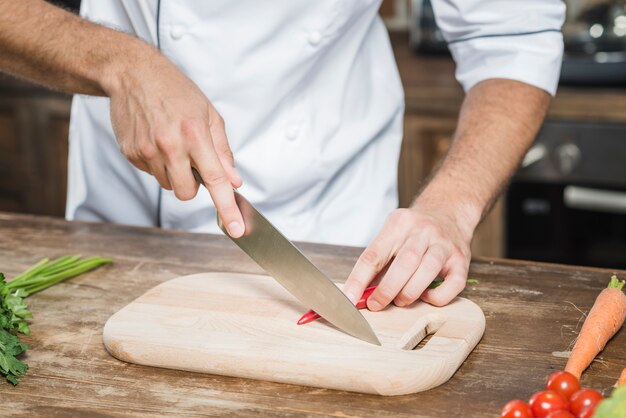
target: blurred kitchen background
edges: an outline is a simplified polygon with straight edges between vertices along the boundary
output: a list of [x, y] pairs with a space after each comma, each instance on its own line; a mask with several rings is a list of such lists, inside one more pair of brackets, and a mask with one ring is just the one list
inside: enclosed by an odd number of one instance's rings
[[[543, 128], [509, 188], [480, 227], [473, 242], [473, 256], [492, 256], [626, 269], [626, 1], [567, 0], [568, 14], [563, 31], [566, 42], [561, 84]], [[407, 206], [425, 179], [449, 146], [464, 93], [454, 78], [454, 64], [434, 20], [430, 0], [384, 0], [380, 11], [389, 29], [405, 89], [406, 101], [405, 133], [398, 176], [401, 206]], [[0, 76], [0, 210], [62, 217], [64, 213], [67, 173], [67, 142], [71, 97], [4, 76]], [[52, 1], [72, 10], [78, 10], [80, 0]]]

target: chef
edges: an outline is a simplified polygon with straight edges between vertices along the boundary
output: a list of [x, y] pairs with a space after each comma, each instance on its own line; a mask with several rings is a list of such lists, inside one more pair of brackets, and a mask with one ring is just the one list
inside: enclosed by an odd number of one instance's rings
[[[453, 143], [445, 158], [409, 209], [397, 209], [397, 166], [402, 135], [403, 93], [387, 32], [377, 13], [381, 0], [106, 0], [82, 0], [81, 18], [40, 0], [0, 0], [0, 69], [75, 95], [71, 113], [67, 218], [217, 233], [216, 217], [218, 212], [231, 236], [239, 237], [246, 231], [231, 188], [237, 188], [290, 239], [336, 244], [366, 246], [348, 279], [344, 292], [354, 301], [375, 277], [383, 278], [367, 307], [378, 311], [392, 302], [401, 307], [419, 298], [434, 305], [445, 305], [464, 289], [470, 258], [470, 242], [476, 227], [508, 181], [539, 129], [557, 84], [563, 44], [560, 29], [564, 19], [564, 4], [559, 0], [433, 0], [434, 11], [457, 65], [456, 76], [466, 91]], [[200, 189], [192, 174], [192, 166], [199, 171], [209, 189]], [[437, 275], [446, 279], [438, 289], [425, 290]]]

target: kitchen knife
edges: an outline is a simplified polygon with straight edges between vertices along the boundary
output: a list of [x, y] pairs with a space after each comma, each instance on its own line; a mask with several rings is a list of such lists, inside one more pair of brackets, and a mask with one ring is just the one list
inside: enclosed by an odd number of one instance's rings
[[[357, 338], [377, 345], [381, 345], [377, 337], [366, 320], [359, 311], [329, 278], [320, 271], [312, 262], [238, 192], [234, 191], [236, 202], [242, 214], [245, 225], [245, 231], [243, 236], [239, 238], [233, 238], [229, 236], [219, 216], [218, 225], [237, 245], [295, 297], [307, 308], [313, 309], [325, 319], [341, 330]], [[193, 169], [197, 181], [204, 185], [200, 175]]]

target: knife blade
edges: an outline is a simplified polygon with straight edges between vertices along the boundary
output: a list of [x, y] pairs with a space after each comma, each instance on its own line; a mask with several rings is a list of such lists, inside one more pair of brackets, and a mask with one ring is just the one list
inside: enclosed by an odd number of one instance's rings
[[[226, 235], [307, 308], [314, 310], [333, 325], [350, 335], [373, 344], [382, 345], [365, 318], [338, 287], [323, 273], [293, 244], [238, 192], [234, 191], [236, 202], [242, 214], [245, 226], [244, 236], [237, 238], [230, 237], [218, 215], [218, 225]], [[200, 183], [204, 183], [194, 168], [194, 175]]]

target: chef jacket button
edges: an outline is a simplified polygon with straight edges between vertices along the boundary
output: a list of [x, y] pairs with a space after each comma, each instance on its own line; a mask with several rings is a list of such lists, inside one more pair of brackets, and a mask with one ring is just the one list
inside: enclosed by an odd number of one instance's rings
[[184, 31], [182, 27], [180, 26], [172, 26], [170, 30], [170, 37], [171, 35], [172, 39], [177, 40], [181, 39], [184, 34]]
[[288, 140], [292, 141], [296, 139], [298, 136], [298, 128], [295, 126], [289, 126], [285, 134]]
[[309, 34], [308, 39], [309, 43], [313, 46], [316, 46], [321, 42], [322, 38], [322, 34], [318, 31], [314, 31]]

